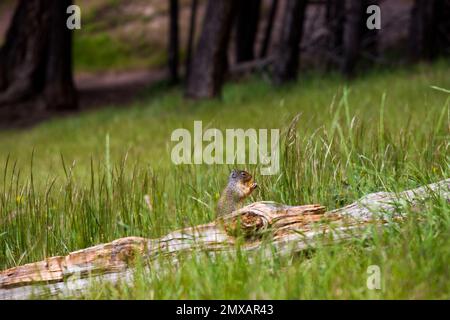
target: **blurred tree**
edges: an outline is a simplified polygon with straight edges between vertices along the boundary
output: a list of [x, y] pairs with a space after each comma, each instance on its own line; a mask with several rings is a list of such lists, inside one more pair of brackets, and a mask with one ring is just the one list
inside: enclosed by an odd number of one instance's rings
[[343, 37], [345, 18], [345, 3], [344, 6], [342, 0], [326, 0], [326, 18], [327, 40], [327, 56], [328, 54], [327, 63], [328, 67], [338, 62], [342, 56], [343, 48]]
[[369, 29], [367, 25], [367, 20], [370, 16], [367, 12], [367, 8], [372, 5], [379, 5], [379, 0], [348, 0], [344, 1], [334, 0], [327, 0], [326, 4], [327, 42], [328, 67], [337, 63], [341, 70], [345, 75], [350, 77], [354, 75], [356, 66], [363, 55], [369, 62], [375, 60], [378, 55], [378, 29]]
[[379, 29], [369, 29], [366, 24], [369, 17], [367, 13], [367, 7], [374, 5], [380, 6], [380, 0], [364, 0], [363, 19], [361, 29], [362, 27], [362, 48], [364, 55], [373, 60], [378, 56], [378, 37]]
[[67, 110], [77, 108], [77, 97], [75, 88], [73, 83], [71, 46], [72, 34], [66, 25], [66, 8], [71, 5], [72, 0], [20, 0], [17, 6], [3, 46], [0, 50], [0, 106], [16, 106], [31, 101], [34, 105], [44, 109]]
[[448, 57], [450, 56], [450, 0], [440, 0], [437, 5], [437, 19], [439, 22], [437, 27], [438, 41], [438, 54]]
[[279, 84], [293, 80], [297, 77], [299, 64], [300, 45], [303, 29], [307, 0], [288, 0], [285, 4], [285, 10], [283, 14], [283, 23], [280, 36], [277, 45], [273, 67], [273, 80], [275, 84]]
[[170, 0], [169, 10], [170, 14], [169, 23], [169, 40], [168, 57], [168, 61], [170, 80], [173, 83], [177, 83], [179, 79], [178, 74], [178, 66], [179, 62], [178, 55], [179, 42], [178, 37], [178, 25], [179, 9], [178, 0]]
[[208, 0], [203, 26], [199, 41], [192, 62], [186, 86], [185, 96], [192, 98], [211, 98], [216, 96], [220, 93], [223, 81], [224, 73], [226, 68], [227, 52], [228, 43], [231, 29], [233, 13], [236, 4], [236, 0]]
[[450, 42], [450, 0], [415, 0], [411, 13], [409, 41], [410, 45], [410, 55], [412, 60], [418, 60], [420, 59], [431, 60], [442, 54], [449, 54]]
[[368, 5], [375, 3], [375, 1], [369, 0], [347, 0], [346, 5], [346, 12], [344, 25], [343, 44], [343, 56], [341, 62], [341, 72], [348, 77], [354, 76], [357, 64], [361, 56], [362, 50], [368, 50], [375, 54], [376, 50], [377, 42], [376, 40], [377, 30], [369, 30], [366, 25], [366, 20], [368, 16], [366, 12]]
[[236, 63], [254, 60], [254, 48], [258, 27], [261, 3], [261, 0], [246, 0], [244, 1], [239, 1], [237, 6], [236, 29], [235, 42], [236, 40]]
[[264, 31], [264, 35], [259, 57], [262, 58], [266, 57], [271, 38], [273, 26], [278, 5], [278, 0], [272, 0], [271, 6], [270, 8], [269, 15], [266, 27]]
[[47, 108], [58, 110], [77, 109], [77, 95], [73, 80], [72, 59], [72, 31], [66, 27], [66, 23], [67, 19], [66, 10], [73, 2], [72, 0], [53, 0], [49, 6], [49, 10], [51, 15], [50, 22], [50, 30], [48, 36], [48, 49], [46, 65], [45, 96]]
[[198, 4], [198, 0], [192, 0], [191, 3], [191, 11], [189, 29], [188, 39], [187, 50], [187, 55], [185, 63], [186, 76], [186, 80], [188, 78], [190, 71], [192, 57], [192, 53], [195, 39], [195, 31], [197, 12]]
[[365, 5], [363, 0], [347, 0], [346, 15], [343, 39], [343, 56], [341, 66], [342, 73], [349, 77], [354, 75], [356, 63], [359, 59], [361, 48], [361, 43], [363, 30], [362, 29], [364, 18]]

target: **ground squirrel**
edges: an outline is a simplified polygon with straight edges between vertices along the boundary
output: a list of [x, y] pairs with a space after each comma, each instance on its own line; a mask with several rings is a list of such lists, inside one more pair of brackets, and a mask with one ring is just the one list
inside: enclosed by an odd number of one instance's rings
[[248, 172], [240, 170], [233, 170], [229, 177], [227, 186], [224, 189], [218, 202], [217, 211], [217, 216], [220, 216], [228, 214], [240, 208], [244, 199], [251, 194], [251, 192], [258, 186], [253, 180], [253, 178]]

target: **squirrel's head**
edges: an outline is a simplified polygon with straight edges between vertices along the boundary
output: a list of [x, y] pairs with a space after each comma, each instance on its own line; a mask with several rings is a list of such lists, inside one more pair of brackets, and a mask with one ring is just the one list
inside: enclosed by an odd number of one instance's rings
[[243, 198], [248, 196], [253, 190], [257, 188], [257, 183], [255, 183], [251, 174], [246, 171], [242, 170], [238, 170], [234, 169], [231, 173], [228, 180], [233, 182], [238, 186], [242, 193], [241, 196]]

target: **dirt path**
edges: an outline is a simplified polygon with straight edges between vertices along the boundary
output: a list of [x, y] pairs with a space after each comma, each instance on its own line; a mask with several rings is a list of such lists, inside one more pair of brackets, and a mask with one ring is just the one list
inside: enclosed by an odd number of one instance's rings
[[45, 121], [57, 117], [61, 117], [72, 116], [78, 113], [109, 106], [126, 107], [139, 98], [140, 94], [166, 78], [166, 72], [163, 68], [158, 70], [145, 70], [104, 72], [90, 73], [82, 73], [75, 75], [75, 84], [78, 90], [79, 104], [79, 110], [68, 112], [52, 112], [40, 110], [32, 114], [28, 113], [24, 116], [24, 110], [13, 110], [5, 108], [0, 109], [0, 130], [19, 129], [26, 129]]
[[167, 72], [163, 69], [157, 70], [145, 70], [104, 72], [96, 73], [80, 73], [75, 76], [76, 87], [78, 88], [80, 109], [85, 110], [110, 105], [126, 105], [135, 100], [137, 96], [147, 88], [156, 83], [165, 79]]

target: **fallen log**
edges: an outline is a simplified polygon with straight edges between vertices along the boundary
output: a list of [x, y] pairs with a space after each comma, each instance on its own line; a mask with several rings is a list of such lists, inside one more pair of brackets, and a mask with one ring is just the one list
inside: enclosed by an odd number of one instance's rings
[[[51, 257], [42, 261], [8, 269], [0, 272], [0, 299], [26, 299], [32, 295], [36, 297], [77, 295], [88, 289], [93, 280], [115, 282], [120, 281], [131, 282], [133, 277], [133, 265], [137, 257], [143, 258], [150, 272], [158, 272], [157, 268], [151, 264], [161, 257], [166, 256], [176, 262], [178, 254], [184, 252], [232, 252], [236, 247], [237, 238], [243, 239], [240, 249], [247, 251], [258, 250], [267, 250], [268, 255], [273, 253], [273, 249], [280, 254], [290, 254], [314, 247], [321, 243], [338, 243], [357, 236], [369, 225], [374, 224], [383, 225], [393, 220], [405, 218], [405, 213], [398, 209], [402, 203], [418, 208], [421, 202], [431, 196], [444, 197], [448, 202], [450, 198], [450, 178], [439, 182], [399, 193], [381, 192], [370, 194], [351, 204], [342, 208], [326, 212], [324, 207], [320, 205], [289, 206], [272, 202], [256, 202], [207, 224], [186, 228], [172, 232], [159, 239], [149, 239], [138, 237], [128, 237], [73, 252], [66, 256]], [[268, 243], [270, 248], [264, 245]]]

